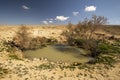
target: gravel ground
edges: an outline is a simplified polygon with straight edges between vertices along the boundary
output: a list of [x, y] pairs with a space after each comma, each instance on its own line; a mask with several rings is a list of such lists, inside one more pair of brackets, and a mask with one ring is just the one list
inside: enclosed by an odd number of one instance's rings
[[[120, 80], [120, 63], [118, 63], [114, 64], [114, 67], [108, 68], [107, 68], [102, 64], [90, 65], [89, 68], [85, 68], [81, 69], [77, 67], [73, 68], [68, 68], [66, 67], [70, 65], [66, 63], [49, 62], [47, 59], [43, 58], [39, 59], [34, 58], [33, 60], [24, 59], [22, 60], [12, 60], [14, 59], [10, 60], [11, 59], [4, 60], [0, 60], [0, 67], [1, 67], [7, 70], [7, 73], [4, 73], [1, 78], [0, 80]], [[60, 66], [64, 66], [65, 67], [60, 67]]]

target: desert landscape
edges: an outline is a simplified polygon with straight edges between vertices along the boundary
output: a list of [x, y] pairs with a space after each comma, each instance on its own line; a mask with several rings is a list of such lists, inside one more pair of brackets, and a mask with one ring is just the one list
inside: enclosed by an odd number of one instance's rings
[[[48, 60], [48, 59], [43, 57], [39, 58], [35, 58], [31, 59], [25, 58], [22, 51], [18, 49], [12, 53], [10, 52], [12, 51], [6, 51], [5, 46], [3, 46], [2, 41], [4, 40], [8, 42], [13, 40], [14, 37], [21, 26], [5, 26], [5, 25], [0, 27], [0, 34], [1, 48], [4, 47], [2, 51], [0, 53], [0, 79], [3, 80], [119, 80], [120, 76], [120, 69], [119, 71], [120, 65], [120, 55], [115, 56], [116, 62], [110, 67], [109, 65], [101, 63], [92, 64], [82, 63], [83, 64], [77, 63], [58, 62], [53, 62]], [[66, 38], [62, 34], [66, 29], [67, 31], [67, 25], [57, 26], [56, 28], [56, 25], [47, 26], [43, 25], [43, 27], [39, 26], [32, 25], [30, 26], [26, 25], [26, 27], [30, 28], [28, 30], [33, 38], [34, 37], [40, 36], [39, 37], [53, 38], [57, 39], [58, 43], [64, 43]], [[114, 38], [120, 39], [120, 34], [118, 31], [116, 34], [116, 30], [120, 30], [120, 28], [118, 27], [114, 28], [113, 26], [104, 26], [106, 27], [102, 27], [96, 31], [97, 36], [103, 34], [105, 34], [101, 36], [104, 36], [106, 39], [114, 35], [116, 37]], [[9, 56], [12, 54], [17, 55], [17, 57], [15, 56]]]
[[[58, 37], [62, 37], [59, 35], [63, 32], [62, 31], [66, 29], [64, 25], [63, 24], [62, 28], [58, 25], [53, 25], [55, 26], [51, 25], [26, 25], [26, 28], [27, 26], [30, 30], [28, 31], [33, 34], [32, 35], [35, 37], [37, 36], [46, 37], [50, 38], [51, 37], [58, 39], [61, 39]], [[20, 25], [18, 25], [14, 26], [16, 25], [11, 26], [1, 25], [0, 29], [1, 39], [12, 40], [13, 37], [19, 28], [20, 27], [22, 26]]]
[[0, 0], [0, 80], [120, 80], [120, 9], [120, 0]]

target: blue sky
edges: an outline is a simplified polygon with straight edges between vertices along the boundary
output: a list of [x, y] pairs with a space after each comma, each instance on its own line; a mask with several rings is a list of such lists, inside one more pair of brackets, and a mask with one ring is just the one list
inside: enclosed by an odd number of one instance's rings
[[95, 14], [96, 15], [100, 16], [104, 16], [109, 19], [108, 20], [109, 24], [120, 24], [120, 0], [0, 0], [0, 24], [66, 24], [69, 22], [76, 23], [82, 20], [87, 17], [88, 18]]

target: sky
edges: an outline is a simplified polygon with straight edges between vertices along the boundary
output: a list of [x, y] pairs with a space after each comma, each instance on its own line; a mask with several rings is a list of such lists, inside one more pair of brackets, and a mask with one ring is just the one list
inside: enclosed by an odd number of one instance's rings
[[118, 25], [120, 24], [120, 0], [0, 0], [0, 24], [66, 24], [70, 22], [75, 24], [79, 22], [80, 21], [84, 20], [84, 18], [89, 18], [93, 15], [102, 16], [106, 17], [108, 20], [109, 24]]

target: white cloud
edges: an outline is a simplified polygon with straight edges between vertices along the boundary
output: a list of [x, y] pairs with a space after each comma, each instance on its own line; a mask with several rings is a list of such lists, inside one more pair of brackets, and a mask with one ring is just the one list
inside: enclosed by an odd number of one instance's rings
[[64, 21], [68, 20], [69, 18], [70, 17], [60, 16], [56, 16], [55, 20]]
[[48, 24], [48, 22], [46, 21], [41, 21], [45, 24]]
[[94, 11], [96, 11], [96, 6], [86, 6], [85, 9], [85, 11], [89, 12]]
[[51, 20], [44, 20], [46, 21], [42, 21], [42, 23], [46, 24], [50, 24], [54, 22]]
[[53, 23], [52, 19], [51, 21], [50, 19], [49, 23]]
[[74, 16], [78, 16], [79, 14], [79, 12], [72, 12]]
[[26, 10], [31, 9], [25, 5], [22, 5], [22, 8]]

